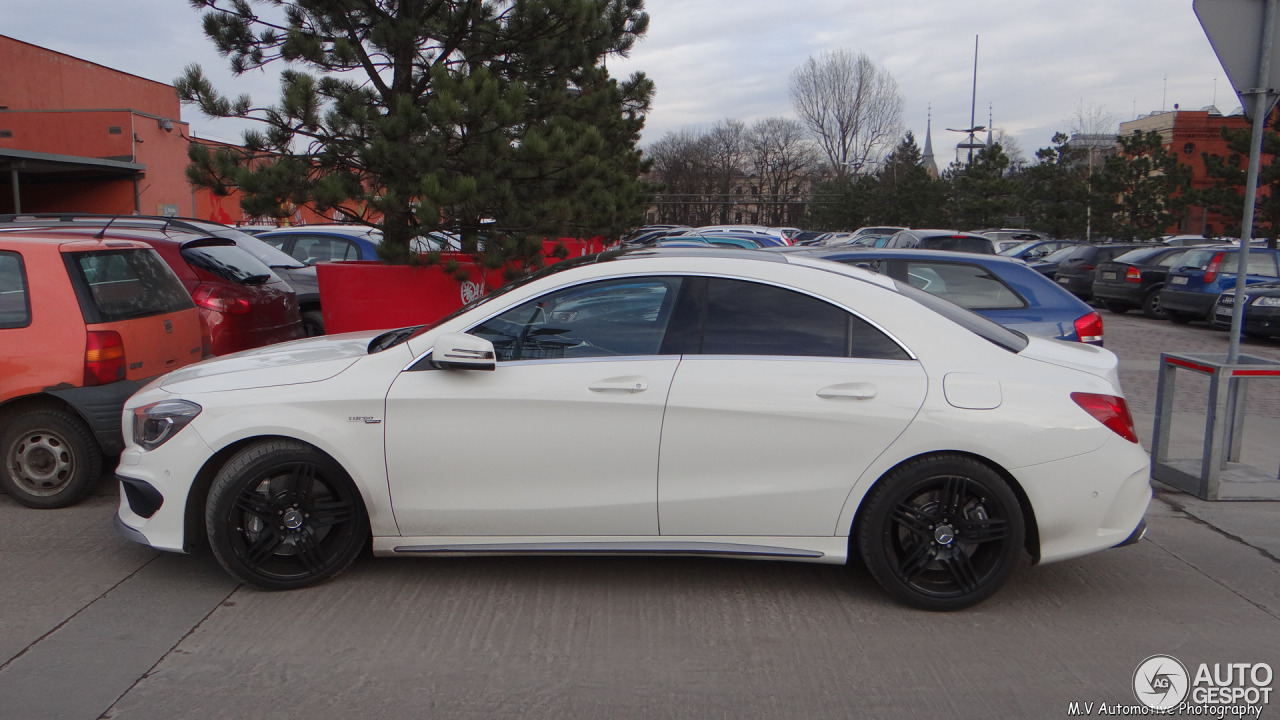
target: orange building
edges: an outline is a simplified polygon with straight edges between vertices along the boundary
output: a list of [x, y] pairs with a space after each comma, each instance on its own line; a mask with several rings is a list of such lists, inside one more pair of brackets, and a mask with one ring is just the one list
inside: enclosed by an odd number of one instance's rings
[[[222, 198], [192, 187], [185, 178], [188, 145], [193, 142], [214, 146], [220, 143], [192, 138], [189, 125], [181, 120], [179, 100], [174, 87], [0, 35], [0, 144], [0, 212], [67, 212], [185, 216], [234, 223], [245, 219], [235, 196]], [[307, 221], [322, 219], [308, 212]]]
[[[1176, 107], [1174, 111], [1154, 113], [1120, 124], [1120, 135], [1129, 135], [1136, 131], [1155, 131], [1161, 133], [1165, 148], [1176, 155], [1181, 163], [1190, 166], [1192, 171], [1191, 188], [1203, 189], [1213, 186], [1214, 180], [1207, 175], [1203, 154], [1222, 156], [1242, 167], [1247, 167], [1248, 158], [1232, 151], [1220, 134], [1223, 128], [1249, 130], [1252, 124], [1241, 114], [1224, 115], [1212, 106], [1196, 111], [1181, 110]], [[1178, 225], [1167, 229], [1171, 233], [1214, 235], [1232, 235], [1239, 231], [1241, 217], [1228, 217], [1206, 211], [1204, 207], [1192, 206], [1187, 208], [1182, 220]], [[1263, 155], [1263, 164], [1270, 162], [1270, 155]]]

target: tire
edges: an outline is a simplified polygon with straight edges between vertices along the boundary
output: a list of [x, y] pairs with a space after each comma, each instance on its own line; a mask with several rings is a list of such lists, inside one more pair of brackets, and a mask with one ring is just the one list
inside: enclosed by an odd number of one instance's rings
[[300, 313], [304, 330], [304, 336], [309, 337], [325, 335], [323, 316], [321, 311], [317, 310], [311, 310]]
[[87, 495], [101, 476], [104, 460], [102, 451], [87, 425], [77, 415], [58, 409], [42, 409], [16, 414], [0, 433], [0, 484], [18, 502], [29, 507], [44, 509], [62, 508], [75, 504]]
[[1143, 315], [1148, 318], [1155, 319], [1166, 319], [1166, 312], [1161, 308], [1159, 301], [1160, 288], [1155, 288], [1147, 293], [1144, 297], [1141, 308]]
[[281, 439], [258, 442], [236, 453], [214, 477], [205, 511], [207, 534], [213, 554], [225, 570], [240, 581], [264, 590], [285, 590], [306, 587], [332, 578], [350, 565], [364, 547], [369, 536], [368, 517], [355, 484], [339, 464], [310, 445], [298, 441]]
[[967, 456], [947, 454], [910, 461], [883, 478], [867, 496], [857, 532], [860, 554], [873, 577], [896, 599], [913, 607], [933, 611], [954, 611], [972, 606], [991, 596], [1002, 586], [1020, 560], [1026, 525], [1017, 499], [1005, 481], [989, 467]]
[[1124, 314], [1133, 307], [1128, 304], [1120, 301], [1110, 300], [1100, 300], [1100, 303], [1105, 309], [1114, 314]]
[[1180, 325], [1188, 324], [1196, 317], [1194, 314], [1186, 313], [1181, 311], [1165, 310], [1164, 313], [1166, 319], [1175, 324]]

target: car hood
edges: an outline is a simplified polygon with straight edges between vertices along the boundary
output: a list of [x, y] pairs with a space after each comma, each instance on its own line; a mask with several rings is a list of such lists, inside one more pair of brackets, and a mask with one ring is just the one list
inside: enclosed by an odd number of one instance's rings
[[1118, 360], [1115, 354], [1101, 347], [1084, 343], [1056, 340], [1032, 336], [1028, 336], [1028, 344], [1019, 354], [1025, 357], [1057, 366], [1076, 370], [1105, 379], [1119, 389]]
[[273, 345], [237, 353], [201, 362], [167, 374], [159, 382], [160, 388], [173, 393], [225, 391], [317, 382], [337, 375], [366, 355], [370, 341], [383, 332], [373, 331], [318, 337]]

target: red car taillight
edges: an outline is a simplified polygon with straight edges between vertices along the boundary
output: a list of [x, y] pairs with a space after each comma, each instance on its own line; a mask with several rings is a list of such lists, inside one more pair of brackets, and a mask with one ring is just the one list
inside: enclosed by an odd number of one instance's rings
[[1127, 282], [1141, 283], [1141, 272], [1137, 267], [1129, 266], [1126, 271], [1125, 280]]
[[1101, 316], [1096, 312], [1091, 312], [1074, 320], [1074, 326], [1080, 342], [1098, 345], [1103, 345], [1103, 322]]
[[90, 386], [108, 384], [126, 378], [126, 364], [124, 344], [121, 335], [114, 331], [89, 331], [87, 335], [84, 368], [84, 386]]
[[252, 309], [248, 300], [238, 296], [224, 288], [214, 285], [201, 284], [192, 294], [193, 300], [197, 306], [216, 311], [233, 314], [248, 314]]
[[1219, 272], [1224, 255], [1224, 253], [1218, 252], [1212, 259], [1206, 267], [1203, 279], [1204, 283], [1211, 283], [1215, 281]]
[[1102, 424], [1125, 439], [1136, 444], [1138, 440], [1133, 421], [1125, 400], [1120, 397], [1098, 394], [1077, 392], [1071, 394], [1072, 400]]

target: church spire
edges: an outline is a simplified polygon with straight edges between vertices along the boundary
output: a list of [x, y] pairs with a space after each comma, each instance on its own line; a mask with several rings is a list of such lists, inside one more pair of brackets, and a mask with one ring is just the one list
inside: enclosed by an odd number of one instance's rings
[[934, 178], [938, 178], [938, 169], [934, 157], [931, 140], [931, 103], [928, 107], [927, 126], [925, 143], [921, 160], [921, 164], [929, 175]]

